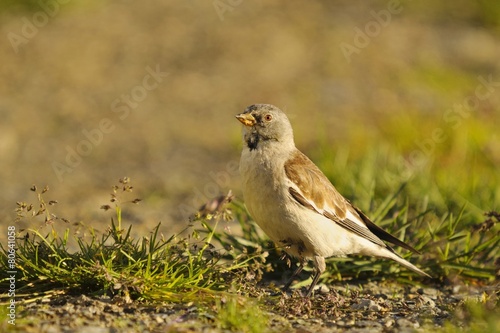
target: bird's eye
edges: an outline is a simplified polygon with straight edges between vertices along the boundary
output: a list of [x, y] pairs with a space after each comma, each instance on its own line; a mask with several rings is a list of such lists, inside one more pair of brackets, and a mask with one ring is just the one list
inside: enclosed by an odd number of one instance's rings
[[272, 120], [273, 118], [271, 114], [266, 114], [268, 115], [265, 115], [264, 119], [268, 122]]

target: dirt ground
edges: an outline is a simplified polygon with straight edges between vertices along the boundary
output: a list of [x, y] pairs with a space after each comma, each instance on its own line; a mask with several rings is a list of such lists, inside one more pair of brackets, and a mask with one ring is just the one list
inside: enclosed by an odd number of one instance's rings
[[[429, 331], [443, 326], [447, 320], [458, 327], [468, 324], [467, 311], [462, 305], [465, 300], [480, 300], [484, 292], [491, 294], [491, 307], [497, 300], [492, 288], [443, 287], [438, 289], [430, 287], [411, 287], [388, 283], [364, 283], [359, 285], [331, 286], [331, 289], [324, 287], [312, 299], [304, 299], [298, 290], [284, 295], [273, 291], [259, 298], [263, 308], [270, 309], [267, 330], [278, 332], [284, 331], [301, 333], [314, 332], [404, 332]], [[40, 299], [25, 306], [23, 313], [23, 322], [32, 322], [21, 329], [26, 332], [140, 332], [220, 332], [217, 314], [212, 310], [199, 307], [191, 303], [151, 305], [144, 303], [130, 302], [123, 298], [98, 297], [61, 295]]]

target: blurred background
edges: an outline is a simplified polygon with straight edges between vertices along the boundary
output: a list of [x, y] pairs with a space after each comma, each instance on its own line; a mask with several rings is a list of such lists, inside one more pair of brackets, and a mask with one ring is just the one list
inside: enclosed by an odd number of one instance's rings
[[[37, 202], [29, 189], [32, 185], [51, 187], [45, 197], [59, 201], [52, 210], [60, 217], [98, 227], [112, 216], [98, 208], [109, 202], [111, 186], [124, 176], [131, 177], [135, 196], [144, 200], [137, 206], [124, 208], [128, 220], [149, 230], [161, 220], [165, 232], [176, 232], [185, 227], [188, 215], [214, 195], [226, 193], [230, 189], [240, 198], [241, 190], [237, 168], [241, 147], [240, 125], [233, 116], [254, 103], [273, 103], [287, 112], [294, 127], [297, 146], [321, 166], [348, 197], [362, 196], [342, 174], [376, 152], [381, 171], [391, 167], [392, 175], [410, 179], [422, 169], [435, 195], [429, 198], [432, 204], [445, 210], [453, 200], [458, 208], [465, 202], [476, 214], [499, 208], [500, 117], [500, 3], [493, 1], [290, 1], [196, 0], [174, 1], [33, 1], [9, 0], [0, 4], [0, 120], [0, 217], [4, 225], [13, 223], [17, 201]], [[391, 188], [397, 183], [388, 178], [366, 187]], [[422, 186], [412, 197], [421, 201]], [[385, 167], [384, 156], [392, 157]]]

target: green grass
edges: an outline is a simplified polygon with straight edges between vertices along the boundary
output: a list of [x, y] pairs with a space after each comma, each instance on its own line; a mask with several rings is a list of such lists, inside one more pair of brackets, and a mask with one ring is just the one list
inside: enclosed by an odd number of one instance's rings
[[[214, 290], [222, 288], [214, 275], [216, 271], [212, 268], [218, 262], [217, 255], [211, 249], [209, 235], [204, 242], [193, 236], [193, 241], [173, 235], [166, 239], [159, 235], [159, 225], [151, 231], [150, 236], [137, 239], [131, 238], [132, 225], [126, 230], [122, 229], [122, 208], [119, 196], [132, 191], [127, 178], [120, 180], [120, 186], [114, 186], [111, 203], [115, 205], [116, 217], [112, 219], [105, 233], [98, 235], [94, 229], [89, 227], [87, 237], [75, 237], [77, 251], [70, 251], [68, 244], [70, 240], [70, 228], [62, 235], [58, 235], [53, 225], [55, 217], [49, 210], [49, 205], [44, 202], [43, 195], [48, 189], [38, 192], [35, 186], [31, 190], [36, 192], [39, 209], [34, 212], [32, 204], [18, 203], [18, 218], [35, 218], [41, 216], [50, 231], [44, 235], [41, 230], [29, 229], [22, 232], [23, 236], [18, 242], [17, 257], [17, 268], [23, 277], [18, 278], [17, 293], [21, 296], [50, 292], [55, 290], [82, 291], [92, 294], [120, 294], [137, 299], [165, 299], [179, 301], [181, 297], [188, 298], [195, 292], [206, 290]], [[112, 209], [111, 205], [103, 205], [104, 210]], [[6, 265], [5, 256], [2, 256], [2, 267]], [[138, 203], [137, 198], [128, 203]]]
[[235, 296], [230, 296], [227, 298], [225, 297], [217, 300], [215, 307], [215, 311], [216, 315], [215, 319], [216, 325], [219, 329], [242, 332], [248, 332], [255, 333], [264, 332], [268, 326], [268, 316], [257, 303], [246, 298]]
[[[451, 333], [457, 331], [457, 326], [460, 327], [461, 332], [477, 333], [492, 332], [500, 332], [500, 311], [497, 304], [498, 300], [492, 300], [484, 295], [481, 300], [471, 301], [464, 302], [455, 312], [455, 321], [447, 321], [443, 327], [437, 330], [438, 333]], [[460, 323], [458, 326], [456, 322]]]

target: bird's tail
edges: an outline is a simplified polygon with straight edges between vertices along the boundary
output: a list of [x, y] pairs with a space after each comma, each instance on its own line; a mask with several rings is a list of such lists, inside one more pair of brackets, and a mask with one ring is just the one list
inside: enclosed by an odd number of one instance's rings
[[391, 259], [397, 262], [403, 266], [423, 276], [430, 278], [432, 278], [431, 276], [420, 269], [408, 261], [399, 256], [397, 253], [388, 251], [385, 254], [386, 257]]

